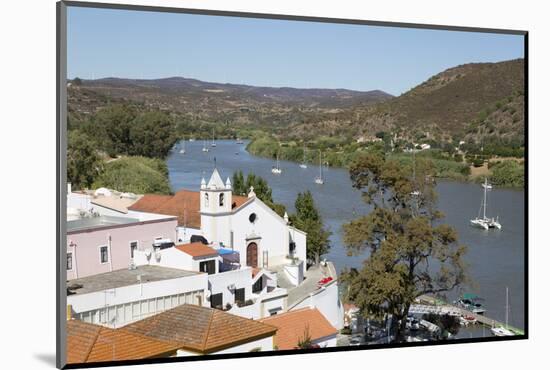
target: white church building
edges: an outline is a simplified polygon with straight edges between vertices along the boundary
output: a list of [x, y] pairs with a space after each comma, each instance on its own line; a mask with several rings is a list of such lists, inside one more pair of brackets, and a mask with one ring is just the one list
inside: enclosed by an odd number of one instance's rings
[[193, 236], [202, 236], [207, 240], [208, 244], [232, 250], [239, 253], [241, 267], [264, 268], [285, 264], [292, 259], [300, 268], [295, 279], [301, 281], [306, 268], [306, 242], [307, 234], [289, 225], [288, 216], [281, 217], [257, 197], [251, 187], [247, 197], [233, 195], [230, 179], [223, 181], [217, 169], [214, 169], [209, 181], [202, 179], [199, 192], [183, 190], [172, 196], [145, 195], [128, 209], [135, 211], [168, 214], [178, 216], [178, 242], [183, 243], [190, 242]]

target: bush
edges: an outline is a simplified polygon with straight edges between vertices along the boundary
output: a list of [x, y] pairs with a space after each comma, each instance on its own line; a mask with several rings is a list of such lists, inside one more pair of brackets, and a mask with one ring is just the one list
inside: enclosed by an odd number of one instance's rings
[[142, 157], [126, 157], [106, 163], [104, 171], [98, 177], [94, 183], [94, 188], [105, 187], [124, 192], [132, 192], [138, 194], [151, 193], [170, 194], [171, 190], [168, 179], [166, 164], [161, 160]]
[[524, 187], [524, 179], [525, 175], [524, 170], [524, 165], [514, 161], [509, 160], [500, 162], [492, 166], [492, 175], [490, 176], [490, 180], [492, 184], [501, 186], [520, 187]]

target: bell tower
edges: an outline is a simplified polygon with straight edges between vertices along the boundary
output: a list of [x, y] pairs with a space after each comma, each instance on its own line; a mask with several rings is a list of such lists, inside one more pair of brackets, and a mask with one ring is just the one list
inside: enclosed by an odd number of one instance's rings
[[232, 205], [232, 184], [228, 177], [224, 185], [224, 183], [217, 169], [215, 168], [207, 184], [203, 177], [201, 182], [200, 199], [201, 229], [209, 241], [222, 242], [229, 245], [230, 233], [230, 221]]

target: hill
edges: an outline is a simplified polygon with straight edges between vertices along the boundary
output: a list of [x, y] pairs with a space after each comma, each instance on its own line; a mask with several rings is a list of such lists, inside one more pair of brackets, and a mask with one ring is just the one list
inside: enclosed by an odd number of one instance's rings
[[68, 90], [69, 100], [69, 111], [75, 120], [81, 120], [94, 113], [108, 103], [132, 103], [143, 109], [158, 109], [175, 113], [193, 121], [201, 120], [209, 122], [232, 122], [236, 124], [257, 124], [276, 125], [300, 122], [304, 116], [313, 112], [333, 113], [345, 108], [360, 106], [368, 106], [388, 99], [393, 96], [378, 90], [364, 92], [342, 89], [306, 89], [283, 87], [278, 88], [206, 82], [180, 77], [162, 79], [145, 80], [110, 78], [94, 80], [79, 80], [77, 85], [73, 80]]
[[322, 120], [295, 125], [292, 129], [298, 136], [312, 130], [311, 123], [315, 125], [318, 131], [333, 134], [342, 131], [353, 132], [354, 137], [373, 136], [379, 131], [391, 132], [404, 139], [415, 140], [427, 138], [437, 141], [449, 141], [455, 139], [477, 142], [500, 140], [523, 140], [524, 126], [524, 109], [523, 105], [524, 83], [524, 59], [518, 59], [496, 63], [476, 63], [462, 65], [443, 71], [398, 97], [367, 107], [353, 107]]

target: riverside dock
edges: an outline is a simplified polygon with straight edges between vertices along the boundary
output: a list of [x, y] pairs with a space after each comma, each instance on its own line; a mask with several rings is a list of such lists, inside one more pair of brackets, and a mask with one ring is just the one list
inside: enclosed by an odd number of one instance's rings
[[428, 295], [422, 295], [416, 299], [419, 304], [412, 306], [414, 313], [426, 313], [447, 314], [453, 316], [469, 316], [474, 317], [477, 322], [490, 328], [497, 327], [506, 327], [518, 335], [523, 335], [524, 331], [505, 324], [497, 320], [491, 318], [484, 315], [476, 314], [466, 309], [450, 304], [449, 303]]

